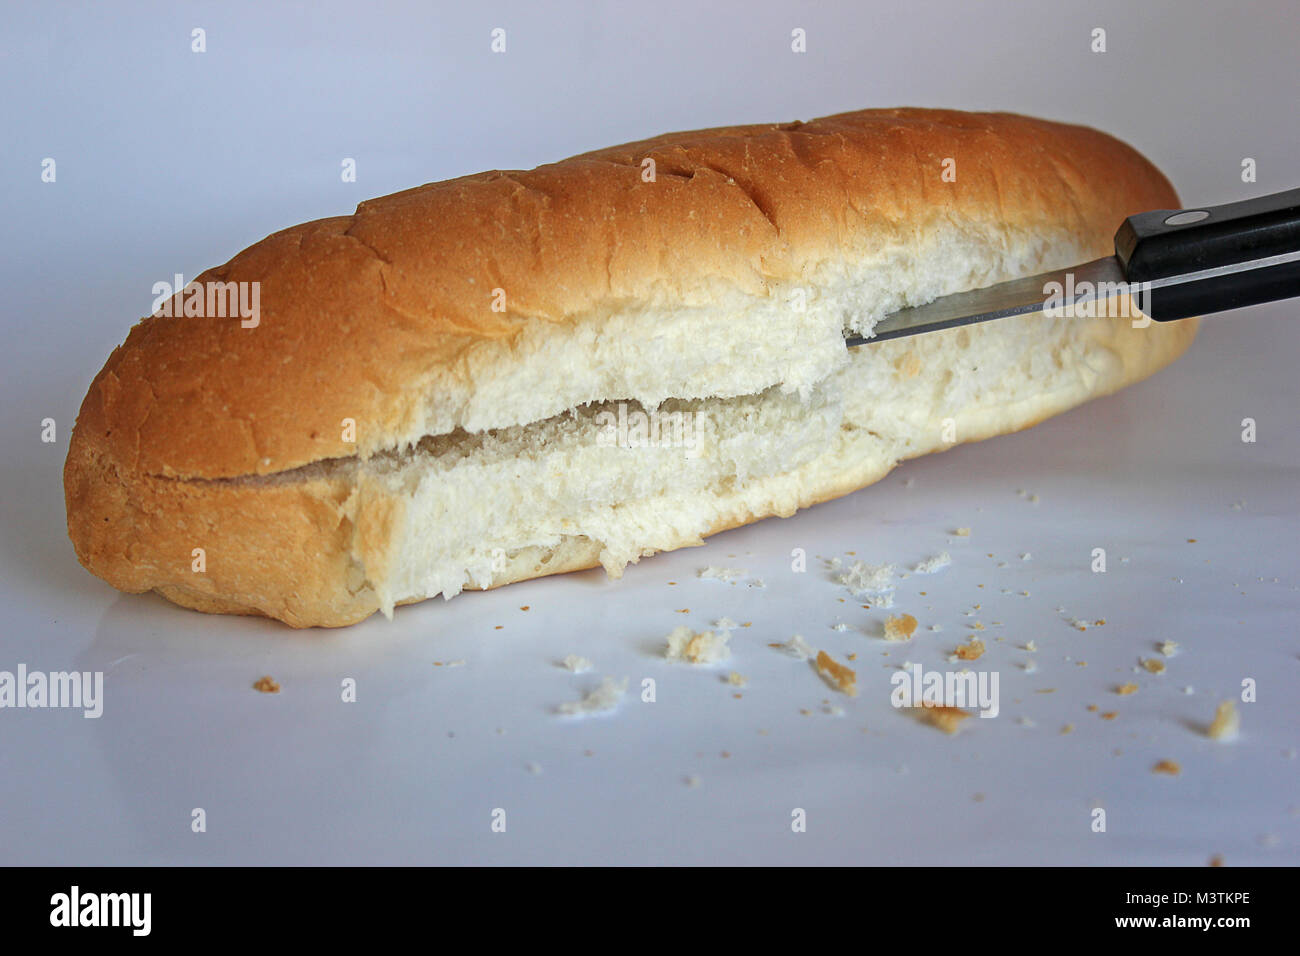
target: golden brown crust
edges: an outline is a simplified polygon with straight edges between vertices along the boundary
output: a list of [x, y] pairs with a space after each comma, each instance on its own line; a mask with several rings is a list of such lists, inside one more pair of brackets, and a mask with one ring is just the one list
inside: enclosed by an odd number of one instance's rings
[[[771, 280], [802, 277], [811, 264], [925, 232], [936, 222], [955, 218], [996, 238], [1011, 229], [1084, 237], [1103, 255], [1118, 221], [1135, 210], [1177, 204], [1172, 188], [1158, 171], [1123, 143], [1090, 129], [1011, 115], [929, 110], [866, 110], [807, 122], [678, 133], [587, 154], [526, 172], [487, 172], [363, 202], [354, 215], [311, 222], [271, 235], [195, 281], [260, 282], [258, 327], [242, 328], [239, 318], [145, 318], [93, 381], [79, 417], [78, 433], [126, 471], [170, 477], [213, 478], [280, 472], [326, 458], [366, 454], [420, 437], [421, 405], [454, 382], [471, 385], [480, 367], [509, 359], [509, 343], [529, 326], [568, 327], [617, 301], [651, 300], [665, 290], [684, 300], [720, 281], [760, 293]], [[946, 157], [956, 160], [957, 181], [945, 183], [937, 173]], [[508, 289], [505, 313], [491, 311], [491, 290]], [[355, 444], [344, 440], [343, 419], [359, 423]], [[641, 162], [655, 160], [655, 182], [643, 182]]]

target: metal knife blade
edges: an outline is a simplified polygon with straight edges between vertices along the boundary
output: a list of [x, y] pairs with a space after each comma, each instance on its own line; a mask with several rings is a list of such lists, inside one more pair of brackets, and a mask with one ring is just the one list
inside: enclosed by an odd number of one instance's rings
[[1096, 299], [1099, 291], [1112, 296], [1116, 284], [1125, 282], [1124, 270], [1116, 256], [1108, 256], [1084, 264], [1009, 281], [982, 288], [941, 297], [927, 304], [894, 312], [882, 318], [875, 326], [870, 337], [853, 336], [846, 339], [846, 345], [854, 346], [1018, 315], [1035, 313], [1043, 310], [1048, 299], [1048, 285], [1055, 282], [1063, 292], [1052, 304], [1067, 308]]

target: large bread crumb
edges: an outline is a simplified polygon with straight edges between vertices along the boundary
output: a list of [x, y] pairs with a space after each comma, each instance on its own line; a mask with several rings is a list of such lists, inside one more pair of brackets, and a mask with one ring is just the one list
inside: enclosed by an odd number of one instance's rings
[[795, 634], [788, 641], [783, 644], [775, 644], [773, 646], [784, 650], [792, 656], [800, 660], [806, 660], [816, 655], [815, 652], [806, 642], [801, 634]]
[[855, 561], [847, 572], [838, 576], [838, 582], [851, 590], [855, 595], [870, 594], [880, 594], [893, 590], [892, 579], [895, 569], [893, 564], [869, 565], [861, 561]]
[[711, 631], [693, 632], [688, 626], [678, 626], [667, 636], [666, 657], [671, 660], [684, 661], [694, 664], [706, 664], [715, 663], [727, 659], [730, 655], [728, 644], [730, 635], [728, 631]]
[[944, 551], [938, 554], [923, 560], [913, 567], [913, 572], [921, 574], [931, 574], [950, 566], [952, 563], [950, 552]]
[[624, 677], [620, 682], [605, 676], [599, 686], [580, 700], [561, 703], [557, 709], [560, 714], [569, 715], [576, 715], [610, 711], [616, 707], [626, 690], [628, 679]]
[[816, 659], [816, 664], [819, 673], [827, 683], [848, 696], [857, 696], [856, 672], [846, 666], [835, 661], [824, 651], [818, 651]]
[[955, 650], [956, 656], [962, 660], [975, 660], [982, 656], [985, 651], [985, 647], [984, 642], [976, 638], [971, 638], [967, 644], [958, 646]]
[[891, 616], [886, 619], [884, 626], [884, 638], [889, 641], [906, 641], [912, 638], [917, 628], [917, 619], [908, 613], [898, 616]]
[[1240, 724], [1240, 717], [1232, 700], [1226, 700], [1218, 704], [1214, 719], [1207, 729], [1207, 734], [1211, 739], [1226, 741], [1234, 739], [1238, 735]]
[[591, 670], [593, 665], [589, 659], [578, 655], [570, 654], [565, 657], [561, 663], [563, 667], [575, 673], [582, 673]]
[[960, 728], [962, 723], [972, 715], [968, 712], [956, 707], [923, 703], [920, 714], [927, 722], [948, 734], [955, 734]]
[[252, 685], [253, 689], [263, 693], [279, 693], [281, 688], [278, 682], [268, 675], [260, 678]]

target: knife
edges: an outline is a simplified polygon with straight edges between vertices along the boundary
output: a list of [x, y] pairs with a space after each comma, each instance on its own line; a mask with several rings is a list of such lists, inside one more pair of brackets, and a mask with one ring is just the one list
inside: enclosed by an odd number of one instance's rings
[[888, 314], [876, 324], [868, 337], [848, 337], [845, 345], [854, 346], [1017, 315], [1045, 312], [1050, 315], [1108, 316], [1123, 311], [1113, 307], [1117, 296], [1126, 292], [1143, 315], [1162, 322], [1300, 296], [1300, 190], [1296, 189], [1213, 207], [1144, 212], [1127, 218], [1114, 236], [1115, 254], [1075, 266], [941, 297], [929, 303]]

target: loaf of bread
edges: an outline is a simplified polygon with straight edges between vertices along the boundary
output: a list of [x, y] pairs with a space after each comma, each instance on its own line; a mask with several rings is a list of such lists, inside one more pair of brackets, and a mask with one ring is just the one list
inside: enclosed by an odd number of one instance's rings
[[194, 282], [258, 284], [257, 317], [156, 313], [137, 324], [90, 385], [72, 437], [64, 474], [69, 533], [83, 566], [123, 592], [155, 590], [176, 603], [208, 612], [269, 615], [296, 627], [346, 625], [393, 606], [601, 564], [613, 577], [645, 555], [700, 543], [712, 533], [844, 495], [878, 480], [901, 460], [1019, 429], [1145, 377], [1179, 356], [1195, 334], [1195, 320], [1135, 327], [1128, 319], [1020, 317], [846, 349], [845, 333], [867, 333], [882, 315], [941, 296], [1108, 255], [1115, 229], [1129, 213], [1178, 205], [1167, 179], [1129, 146], [1090, 129], [1010, 115], [903, 109], [854, 112], [808, 122], [682, 132], [583, 155], [527, 172], [486, 172], [365, 201], [350, 216], [313, 221], [269, 236]]

